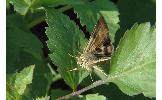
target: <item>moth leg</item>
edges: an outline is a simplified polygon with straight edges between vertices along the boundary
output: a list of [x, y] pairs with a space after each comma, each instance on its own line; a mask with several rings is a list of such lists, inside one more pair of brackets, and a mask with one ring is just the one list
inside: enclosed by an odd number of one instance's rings
[[104, 72], [104, 71], [97, 66], [93, 66], [93, 68], [99, 71], [105, 75], [106, 77], [109, 76], [105, 73]]
[[112, 58], [110, 57], [103, 57], [105, 58], [101, 58], [93, 62], [93, 63], [97, 63], [109, 60]]

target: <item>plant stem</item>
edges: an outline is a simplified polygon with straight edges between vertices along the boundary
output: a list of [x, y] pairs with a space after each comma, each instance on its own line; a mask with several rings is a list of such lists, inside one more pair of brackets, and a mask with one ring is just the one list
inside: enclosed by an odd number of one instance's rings
[[67, 10], [72, 8], [73, 7], [66, 5], [68, 6], [61, 7], [63, 8], [58, 9], [59, 11], [63, 12]]
[[26, 26], [29, 28], [29, 29], [42, 22], [45, 21], [45, 16], [41, 16], [40, 18], [35, 19]]
[[52, 74], [52, 75], [56, 76], [57, 74], [57, 73], [48, 62], [47, 65], [49, 68]]
[[59, 74], [57, 74], [52, 80], [52, 82], [54, 82], [60, 79], [62, 79], [61, 75]]
[[93, 88], [101, 85], [107, 83], [107, 81], [102, 80], [98, 80], [100, 81], [97, 81], [90, 85], [82, 89], [72, 93], [64, 96], [57, 99], [55, 100], [65, 100], [71, 98], [73, 96], [79, 95], [84, 92]]

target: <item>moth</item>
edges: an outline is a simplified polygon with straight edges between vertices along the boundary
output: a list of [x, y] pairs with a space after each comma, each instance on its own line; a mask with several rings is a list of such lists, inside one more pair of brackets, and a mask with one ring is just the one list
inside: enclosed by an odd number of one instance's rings
[[97, 22], [97, 23], [94, 28], [92, 33], [91, 34], [90, 38], [86, 47], [84, 48], [83, 53], [79, 54], [77, 58], [76, 56], [77, 61], [77, 65], [78, 64], [83, 68], [84, 68], [89, 71], [91, 71], [93, 68], [103, 73], [107, 76], [98, 66], [97, 64], [100, 62], [104, 62], [111, 59], [111, 57], [113, 50], [113, 46], [109, 36], [109, 30], [107, 25], [103, 16], [101, 16]]

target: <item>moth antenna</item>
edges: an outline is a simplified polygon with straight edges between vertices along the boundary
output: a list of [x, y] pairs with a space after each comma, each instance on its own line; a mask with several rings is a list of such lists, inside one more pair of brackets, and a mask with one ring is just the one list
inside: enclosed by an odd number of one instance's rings
[[90, 77], [92, 82], [94, 82], [93, 78], [92, 77], [91, 73], [90, 72]]
[[109, 76], [105, 73], [104, 72], [104, 71], [96, 66], [93, 66], [93, 68], [99, 71], [105, 75], [106, 77]]
[[103, 58], [93, 62], [94, 63], [98, 63], [104, 61], [110, 60], [112, 58], [110, 57], [106, 57], [104, 58]]
[[[69, 53], [68, 54], [68, 55], [74, 58], [78, 59], [78, 57], [76, 56], [74, 56]], [[81, 53], [80, 52], [80, 54], [81, 54]]]

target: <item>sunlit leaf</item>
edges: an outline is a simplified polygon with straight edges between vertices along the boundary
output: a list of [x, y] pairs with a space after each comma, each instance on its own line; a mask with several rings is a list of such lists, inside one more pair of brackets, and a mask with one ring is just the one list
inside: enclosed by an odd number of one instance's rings
[[125, 93], [131, 96], [134, 95], [141, 93], [148, 97], [155, 97], [156, 95], [156, 90], [155, 63], [156, 65], [155, 38], [156, 34], [155, 33], [155, 26], [151, 27], [150, 28], [150, 23], [146, 23], [138, 25], [136, 23], [131, 29], [127, 31], [121, 40], [117, 49], [114, 53], [111, 60], [110, 72], [110, 76], [109, 77], [113, 83], [114, 83]]
[[15, 73], [7, 77], [7, 95], [8, 99], [6, 100], [12, 100], [16, 99], [15, 100], [21, 97], [21, 96], [24, 92], [27, 86], [27, 85], [32, 83], [33, 75], [34, 67], [36, 66], [32, 65], [30, 66], [25, 68], [19, 73]]

